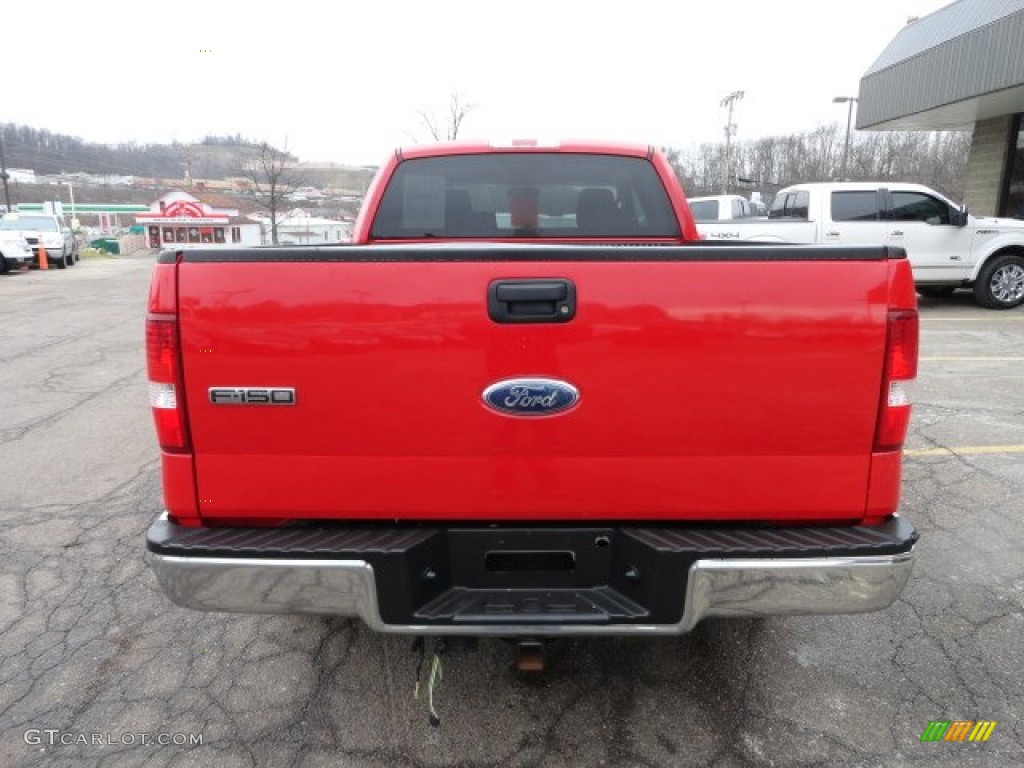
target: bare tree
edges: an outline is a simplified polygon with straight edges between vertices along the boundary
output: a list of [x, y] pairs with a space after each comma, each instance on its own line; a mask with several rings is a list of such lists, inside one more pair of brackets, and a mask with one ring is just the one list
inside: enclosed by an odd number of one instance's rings
[[[962, 197], [971, 137], [969, 132], [860, 132], [852, 136], [847, 177], [852, 180], [919, 182], [935, 188], [955, 199]], [[766, 137], [746, 142], [738, 142], [733, 146], [737, 175], [754, 183], [740, 191], [759, 191], [765, 199], [770, 199], [780, 186], [801, 182], [827, 181], [838, 177], [843, 143], [840, 126], [833, 124], [796, 134]], [[674, 152], [673, 161], [690, 181], [685, 190], [690, 195], [716, 194], [723, 172], [724, 143], [695, 145], [687, 151]]]
[[295, 158], [287, 152], [287, 141], [283, 149], [278, 149], [263, 141], [256, 148], [256, 153], [245, 165], [241, 174], [251, 182], [254, 201], [268, 212], [271, 223], [271, 240], [273, 245], [278, 245], [278, 226], [286, 196], [292, 193], [301, 183], [295, 172]]
[[681, 151], [677, 148], [662, 146], [661, 150], [676, 176], [679, 183], [685, 187], [692, 184], [689, 178], [688, 171], [684, 164]]
[[447, 114], [441, 119], [432, 111], [420, 111], [419, 116], [433, 139], [437, 141], [451, 141], [457, 139], [464, 120], [468, 114], [477, 105], [465, 101], [463, 96], [457, 92], [451, 94], [447, 108]]

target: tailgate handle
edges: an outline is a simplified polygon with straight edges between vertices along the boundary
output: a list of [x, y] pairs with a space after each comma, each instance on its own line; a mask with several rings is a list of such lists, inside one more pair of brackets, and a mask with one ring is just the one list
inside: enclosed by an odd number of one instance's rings
[[574, 283], [567, 279], [516, 279], [492, 281], [488, 288], [488, 315], [494, 321], [500, 323], [557, 323], [568, 322], [574, 317], [576, 309], [576, 292]]

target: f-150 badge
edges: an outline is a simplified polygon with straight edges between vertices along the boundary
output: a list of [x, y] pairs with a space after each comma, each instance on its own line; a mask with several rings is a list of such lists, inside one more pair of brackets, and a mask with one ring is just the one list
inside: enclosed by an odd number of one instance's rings
[[511, 416], [530, 417], [550, 416], [564, 412], [574, 407], [579, 402], [579, 392], [574, 386], [566, 382], [547, 378], [518, 378], [499, 381], [486, 388], [483, 393], [483, 401], [487, 407], [497, 412]]
[[271, 387], [211, 387], [208, 391], [209, 400], [212, 405], [256, 405], [289, 406], [296, 404], [296, 396], [294, 388]]

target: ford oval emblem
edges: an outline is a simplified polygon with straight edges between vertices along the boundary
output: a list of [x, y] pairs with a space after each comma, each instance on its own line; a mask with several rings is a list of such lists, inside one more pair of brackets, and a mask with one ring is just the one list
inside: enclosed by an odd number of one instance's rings
[[491, 409], [500, 413], [513, 416], [534, 417], [548, 416], [564, 412], [576, 405], [579, 399], [579, 391], [567, 382], [544, 378], [517, 378], [499, 381], [486, 388], [483, 393], [483, 402]]

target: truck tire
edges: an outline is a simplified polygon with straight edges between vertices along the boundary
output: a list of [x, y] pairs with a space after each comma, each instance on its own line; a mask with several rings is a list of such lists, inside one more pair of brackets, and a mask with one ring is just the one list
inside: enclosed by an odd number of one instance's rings
[[56, 266], [59, 269], [66, 269], [67, 265], [66, 257], [63, 250], [62, 250], [59, 257], [47, 257], [52, 259], [52, 264]]
[[928, 298], [945, 298], [950, 296], [956, 291], [956, 286], [917, 286], [915, 289], [920, 296]]
[[1017, 306], [1024, 302], [1024, 258], [1017, 254], [1007, 253], [990, 259], [983, 267], [974, 286], [974, 295], [980, 305], [993, 309], [1009, 309]]

